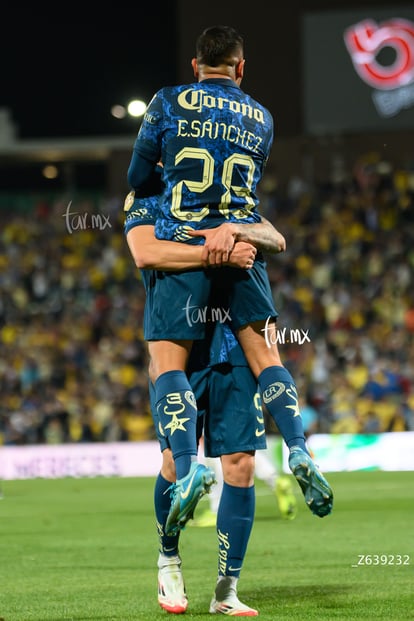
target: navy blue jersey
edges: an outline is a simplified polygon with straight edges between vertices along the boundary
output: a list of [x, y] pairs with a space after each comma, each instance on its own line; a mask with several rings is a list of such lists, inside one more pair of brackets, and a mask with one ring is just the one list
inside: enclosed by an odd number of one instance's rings
[[[163, 164], [163, 178], [165, 189], [160, 202], [160, 216], [157, 220], [155, 233], [158, 238], [181, 241], [194, 240], [187, 235], [188, 228], [212, 228], [226, 221], [244, 223], [261, 221], [256, 209], [258, 202], [256, 188], [270, 153], [273, 140], [273, 120], [269, 111], [244, 92], [231, 79], [213, 78], [190, 84], [164, 88], [156, 93], [149, 105], [135, 143], [128, 176], [131, 187], [139, 176], [138, 156], [154, 164], [161, 160]], [[198, 243], [202, 243], [201, 238], [196, 238]]]

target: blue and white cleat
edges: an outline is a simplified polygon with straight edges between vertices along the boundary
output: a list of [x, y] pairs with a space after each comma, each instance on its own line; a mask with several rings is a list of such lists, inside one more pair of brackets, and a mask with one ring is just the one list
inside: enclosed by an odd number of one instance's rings
[[172, 536], [176, 535], [178, 531], [183, 529], [188, 521], [193, 518], [194, 511], [198, 503], [202, 496], [209, 492], [212, 484], [216, 483], [214, 471], [202, 464], [193, 461], [189, 472], [186, 476], [179, 480], [172, 486], [171, 503], [171, 507], [166, 521], [165, 532], [168, 536]]
[[333, 506], [333, 493], [330, 485], [318, 469], [309, 455], [299, 447], [293, 446], [290, 451], [289, 462], [289, 466], [292, 472], [299, 484], [304, 495], [306, 502], [313, 514], [323, 517], [331, 513]]

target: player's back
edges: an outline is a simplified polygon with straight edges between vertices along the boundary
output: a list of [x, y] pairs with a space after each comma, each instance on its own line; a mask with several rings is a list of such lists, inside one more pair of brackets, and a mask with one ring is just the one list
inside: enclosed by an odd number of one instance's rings
[[184, 222], [196, 228], [212, 227], [226, 220], [245, 222], [258, 221], [256, 188], [269, 155], [273, 139], [273, 120], [268, 110], [243, 91], [231, 80], [219, 78], [204, 80], [200, 82], [161, 89], [151, 103], [137, 139], [147, 150], [151, 142], [158, 145], [164, 167], [163, 178], [166, 188], [163, 200], [160, 204], [162, 215], [156, 228], [157, 237], [174, 239], [177, 228], [182, 232]]

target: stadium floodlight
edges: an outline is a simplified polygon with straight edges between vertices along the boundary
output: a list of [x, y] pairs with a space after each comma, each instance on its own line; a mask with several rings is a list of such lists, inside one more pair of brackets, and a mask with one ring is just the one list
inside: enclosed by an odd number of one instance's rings
[[147, 106], [144, 101], [140, 100], [133, 100], [128, 103], [127, 109], [129, 115], [135, 117], [139, 117], [143, 115], [145, 113]]

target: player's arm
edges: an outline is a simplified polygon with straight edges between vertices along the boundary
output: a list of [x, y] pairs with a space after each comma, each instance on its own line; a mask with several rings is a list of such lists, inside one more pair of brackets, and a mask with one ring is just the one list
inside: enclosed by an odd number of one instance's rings
[[136, 199], [149, 197], [153, 195], [154, 177], [156, 180], [157, 174], [157, 164], [161, 158], [161, 138], [163, 111], [162, 106], [162, 91], [158, 91], [154, 96], [148, 106], [135, 141], [127, 174], [128, 185], [135, 191], [135, 195]]
[[261, 222], [253, 224], [233, 224], [236, 229], [235, 241], [242, 241], [250, 243], [255, 246], [258, 250], [269, 253], [274, 254], [286, 251], [286, 241], [283, 235], [272, 225], [270, 221], [261, 216]]
[[190, 236], [201, 236], [205, 238], [204, 249], [204, 258], [211, 265], [221, 265], [230, 258], [235, 243], [242, 241], [250, 243], [260, 250], [266, 252], [275, 254], [286, 250], [286, 241], [282, 234], [266, 219], [262, 217], [260, 223], [245, 224], [229, 223], [225, 223], [216, 228], [199, 230], [190, 232]]
[[[204, 268], [210, 264], [204, 258], [203, 246], [197, 245], [192, 245], [180, 242], [160, 240], [155, 237], [153, 225], [139, 225], [130, 229], [127, 234], [127, 242], [135, 263], [139, 269], [151, 269], [167, 271], [176, 271]], [[236, 243], [230, 258], [224, 265], [237, 268], [248, 269], [252, 267], [256, 253], [256, 248], [250, 243], [241, 241]]]
[[153, 195], [153, 190], [154, 182], [157, 178], [157, 174], [155, 171], [155, 167], [157, 160], [157, 156], [154, 156], [151, 160], [149, 157], [143, 156], [134, 146], [134, 149], [128, 170], [127, 177], [129, 185], [134, 189], [136, 198], [145, 198]]

